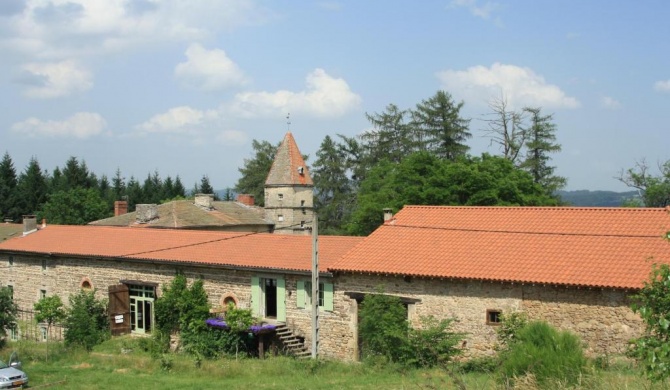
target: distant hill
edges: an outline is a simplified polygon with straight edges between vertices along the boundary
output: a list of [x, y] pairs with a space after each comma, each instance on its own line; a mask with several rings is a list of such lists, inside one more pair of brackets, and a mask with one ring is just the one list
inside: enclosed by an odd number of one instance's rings
[[638, 191], [619, 192], [609, 191], [599, 191], [579, 190], [577, 191], [559, 191], [558, 194], [565, 203], [575, 206], [606, 207], [617, 207], [622, 206], [623, 202], [630, 199], [639, 198]]

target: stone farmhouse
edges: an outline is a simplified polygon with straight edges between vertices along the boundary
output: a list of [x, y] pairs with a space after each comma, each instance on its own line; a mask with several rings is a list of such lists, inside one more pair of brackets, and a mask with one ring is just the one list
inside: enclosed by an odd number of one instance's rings
[[[455, 329], [468, 334], [462, 346], [467, 356], [492, 354], [501, 314], [523, 311], [532, 319], [541, 319], [581, 335], [591, 354], [624, 353], [629, 340], [642, 332], [641, 319], [629, 309], [629, 295], [641, 288], [654, 263], [670, 263], [670, 243], [666, 240], [670, 225], [670, 209], [627, 208], [406, 206], [394, 216], [387, 212], [384, 224], [368, 237], [319, 236], [320, 282], [319, 290], [320, 354], [325, 357], [352, 361], [359, 357], [358, 308], [365, 295], [382, 292], [399, 297], [406, 305], [409, 322], [419, 325], [421, 317], [456, 318]], [[65, 298], [82, 288], [95, 289], [100, 297], [110, 297], [110, 318], [114, 333], [150, 333], [153, 326], [153, 303], [161, 292], [160, 286], [181, 272], [191, 280], [202, 278], [212, 306], [219, 309], [229, 302], [252, 310], [261, 321], [276, 323], [303, 346], [311, 346], [311, 274], [312, 238], [305, 233], [312, 225], [311, 180], [297, 148], [284, 154], [278, 154], [273, 169], [290, 170], [284, 177], [270, 173], [266, 188], [266, 205], [277, 220], [276, 230], [300, 233], [296, 235], [184, 229], [142, 229], [126, 226], [29, 226], [23, 235], [0, 242], [0, 284], [13, 286], [15, 300], [23, 308], [30, 308], [41, 296], [55, 294]]]

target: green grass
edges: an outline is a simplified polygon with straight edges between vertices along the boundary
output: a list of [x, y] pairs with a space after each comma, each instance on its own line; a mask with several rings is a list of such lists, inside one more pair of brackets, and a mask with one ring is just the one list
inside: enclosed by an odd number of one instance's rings
[[[472, 373], [451, 375], [444, 370], [401, 370], [394, 366], [376, 367], [362, 364], [327, 361], [298, 360], [284, 357], [270, 357], [265, 360], [228, 358], [204, 362], [197, 368], [193, 358], [184, 354], [169, 354], [168, 360], [154, 359], [140, 348], [136, 338], [120, 337], [108, 341], [97, 347], [90, 353], [80, 350], [66, 350], [61, 343], [49, 343], [50, 358], [45, 362], [45, 343], [11, 343], [0, 352], [0, 356], [6, 359], [12, 350], [17, 350], [33, 387], [57, 383], [53, 388], [59, 389], [225, 389], [458, 389], [454, 378], [463, 382], [467, 389], [498, 389], [502, 388], [496, 381], [495, 374]], [[579, 388], [596, 389], [660, 389], [669, 388], [662, 385], [652, 385], [641, 377], [631, 363], [619, 363], [608, 370], [594, 371], [579, 382]], [[536, 389], [531, 378], [523, 381], [517, 381], [520, 389]], [[121, 348], [132, 349], [130, 353], [121, 353]], [[559, 389], [566, 388], [559, 383], [551, 388]], [[170, 370], [165, 372], [166, 363], [170, 363]]]

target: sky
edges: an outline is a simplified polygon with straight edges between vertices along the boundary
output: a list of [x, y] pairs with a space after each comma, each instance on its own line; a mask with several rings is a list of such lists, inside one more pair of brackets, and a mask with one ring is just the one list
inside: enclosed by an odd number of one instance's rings
[[504, 95], [511, 108], [542, 107], [542, 113], [552, 114], [562, 150], [551, 158], [558, 174], [568, 179], [567, 190], [628, 190], [615, 176], [644, 159], [651, 167], [670, 159], [670, 1], [578, 0], [312, 1], [179, 0], [0, 0], [0, 154], [9, 153], [18, 172], [25, 170], [32, 156], [49, 172], [72, 156], [84, 161], [93, 173], [113, 177], [118, 168], [124, 177], [142, 180], [156, 169], [163, 178], [178, 175], [188, 189], [206, 174], [216, 190], [234, 186], [240, 176], [238, 169], [253, 154], [252, 139], [279, 143], [289, 127], [309, 165], [325, 136], [353, 136], [372, 129], [364, 114], [381, 112], [391, 103], [408, 110], [443, 89], [464, 104], [461, 115], [470, 119], [471, 154], [500, 153], [485, 135], [491, 100]]

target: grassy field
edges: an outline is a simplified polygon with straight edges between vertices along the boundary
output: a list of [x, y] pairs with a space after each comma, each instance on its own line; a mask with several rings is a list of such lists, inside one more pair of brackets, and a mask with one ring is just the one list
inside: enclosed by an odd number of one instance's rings
[[[20, 353], [24, 370], [30, 375], [31, 387], [39, 388], [43, 386], [55, 389], [165, 389], [375, 389], [497, 389], [504, 388], [492, 374], [473, 373], [463, 374], [443, 369], [425, 370], [400, 370], [396, 367], [373, 367], [369, 365], [328, 361], [299, 360], [283, 357], [273, 357], [265, 360], [228, 358], [212, 361], [204, 361], [198, 366], [193, 358], [184, 354], [172, 354], [165, 358], [155, 359], [137, 346], [136, 338], [115, 338], [98, 347], [92, 352], [65, 350], [62, 344], [51, 343], [49, 361], [45, 360], [44, 343], [14, 343], [5, 347], [0, 354], [5, 360], [13, 349]], [[606, 370], [592, 370], [591, 374], [585, 376], [579, 388], [592, 389], [663, 389], [670, 388], [665, 384], [653, 385], [643, 379], [629, 363], [619, 363]], [[517, 381], [517, 389], [536, 389], [531, 378], [523, 378]], [[551, 388], [557, 389], [564, 388], [558, 383]], [[133, 349], [122, 354], [122, 348]]]

